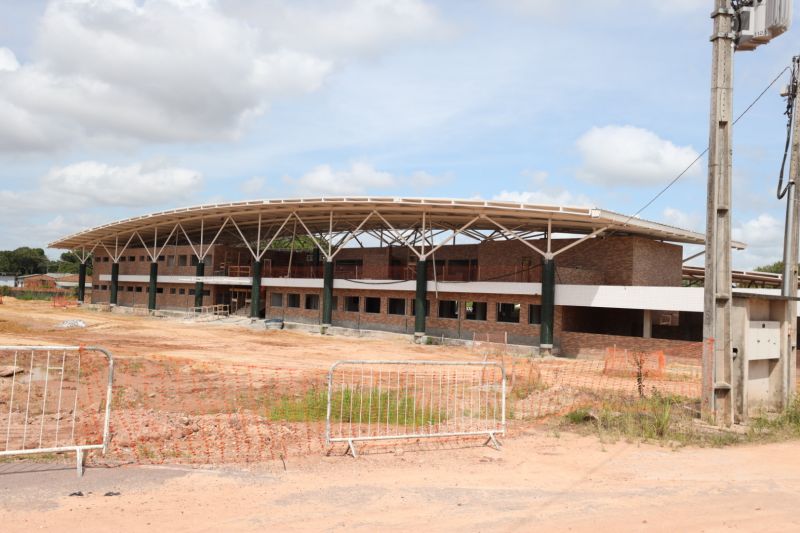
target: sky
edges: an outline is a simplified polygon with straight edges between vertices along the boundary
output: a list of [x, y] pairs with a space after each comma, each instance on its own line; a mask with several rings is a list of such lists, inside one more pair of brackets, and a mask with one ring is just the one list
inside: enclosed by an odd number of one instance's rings
[[[364, 195], [466, 198], [598, 207], [632, 215], [700, 154], [708, 144], [712, 0], [459, 0], [0, 0], [0, 250], [24, 245], [42, 247], [58, 237], [110, 221], [176, 207], [248, 199]], [[788, 82], [788, 72], [738, 124], [734, 134], [733, 238], [749, 243], [747, 250], [734, 253], [734, 267], [746, 269], [780, 260], [785, 205], [774, 197], [787, 126], [780, 88]], [[735, 114], [741, 112], [800, 52], [798, 17], [793, 30], [753, 52], [735, 54]], [[697, 231], [704, 231], [707, 160], [703, 159], [640, 216]]]

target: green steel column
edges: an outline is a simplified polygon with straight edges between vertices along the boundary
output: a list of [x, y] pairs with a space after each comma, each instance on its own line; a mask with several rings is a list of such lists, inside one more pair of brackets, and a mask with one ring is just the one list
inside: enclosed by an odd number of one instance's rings
[[110, 296], [109, 303], [112, 305], [117, 305], [118, 284], [119, 270], [119, 263], [115, 262], [111, 266], [111, 275]]
[[148, 298], [148, 310], [155, 310], [157, 301], [157, 289], [158, 267], [158, 262], [151, 262], [150, 267], [149, 291]]
[[87, 267], [85, 263], [81, 263], [79, 266], [78, 283], [78, 287], [77, 298], [79, 302], [83, 303], [85, 300], [85, 291], [86, 279]]
[[421, 336], [425, 334], [426, 330], [426, 317], [425, 313], [426, 309], [427, 291], [427, 260], [421, 260], [417, 262], [416, 283], [415, 310], [415, 336]]
[[334, 265], [332, 261], [326, 260], [324, 264], [323, 277], [323, 308], [322, 320], [323, 326], [330, 326], [332, 321], [332, 305], [333, 295]]
[[261, 262], [256, 260], [252, 261], [252, 278], [251, 301], [251, 318], [260, 318], [260, 303], [261, 281]]
[[554, 313], [555, 281], [555, 260], [544, 258], [542, 268], [542, 283], [540, 343], [540, 350], [548, 354], [552, 351], [553, 343]]
[[[203, 307], [203, 301], [204, 283], [198, 280], [195, 284], [195, 294], [194, 307]], [[204, 275], [204, 260], [199, 260], [196, 266], [196, 277], [201, 279]]]

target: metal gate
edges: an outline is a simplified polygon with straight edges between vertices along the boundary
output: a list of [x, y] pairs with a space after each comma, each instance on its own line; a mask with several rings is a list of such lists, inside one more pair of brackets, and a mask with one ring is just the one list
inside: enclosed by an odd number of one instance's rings
[[1, 456], [24, 455], [46, 453], [76, 452], [78, 474], [82, 476], [85, 451], [102, 450], [104, 454], [108, 448], [114, 365], [113, 356], [106, 350], [99, 347], [57, 346], [0, 346], [0, 423], [5, 417], [5, 424], [0, 426]]
[[328, 374], [328, 389], [326, 427], [326, 439], [328, 443], [347, 442], [351, 453], [357, 455], [355, 443], [361, 441], [467, 436], [487, 436], [487, 442], [499, 448], [496, 436], [505, 434], [506, 420], [505, 372], [503, 366], [496, 362], [371, 361], [339, 361], [332, 366]]

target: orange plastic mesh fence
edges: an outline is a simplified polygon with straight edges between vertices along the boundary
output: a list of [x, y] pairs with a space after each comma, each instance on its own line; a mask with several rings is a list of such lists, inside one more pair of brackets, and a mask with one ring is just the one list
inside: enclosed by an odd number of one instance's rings
[[619, 375], [623, 376], [636, 377], [641, 374], [642, 376], [654, 378], [663, 376], [666, 370], [666, 361], [664, 351], [648, 352], [624, 349], [619, 349], [615, 346], [606, 349], [603, 373], [609, 375]]
[[78, 304], [77, 299], [61, 294], [56, 294], [53, 298], [52, 303], [53, 307], [62, 307], [60, 308], [76, 307]]
[[[118, 357], [116, 361], [111, 420], [111, 442], [107, 457], [92, 456], [92, 461], [129, 462], [141, 463], [232, 464], [272, 461], [307, 455], [318, 455], [328, 451], [324, 440], [327, 399], [327, 369], [310, 367], [288, 368], [251, 364], [172, 358], [151, 359]], [[637, 398], [641, 387], [648, 395], [653, 391], [694, 400], [700, 397], [700, 361], [671, 358], [661, 354], [658, 358], [662, 372], [646, 374], [640, 384], [636, 376], [623, 372], [608, 373], [606, 360], [535, 359], [498, 356], [505, 366], [507, 383], [507, 416], [510, 430], [564, 414], [575, 409], [596, 406], [610, 398]], [[78, 400], [84, 413], [94, 412], [102, 402], [105, 383], [104, 367], [97, 363], [82, 369], [81, 380], [85, 387]], [[96, 431], [96, 420], [88, 417], [86, 432]]]

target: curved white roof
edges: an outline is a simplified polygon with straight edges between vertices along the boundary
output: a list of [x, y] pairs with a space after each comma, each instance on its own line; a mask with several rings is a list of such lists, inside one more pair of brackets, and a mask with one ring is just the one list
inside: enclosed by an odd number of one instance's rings
[[[704, 234], [596, 208], [559, 206], [476, 200], [380, 197], [329, 197], [323, 198], [259, 200], [203, 205], [169, 210], [126, 219], [88, 229], [59, 239], [49, 244], [50, 248], [71, 249], [93, 246], [101, 242], [110, 243], [117, 239], [125, 239], [137, 232], [146, 242], [157, 234], [161, 236], [179, 224], [189, 238], [199, 240], [201, 229], [205, 236], [212, 235], [231, 218], [243, 233], [255, 232], [258, 227], [275, 231], [293, 214], [313, 233], [344, 232], [359, 229], [364, 230], [393, 229], [397, 231], [422, 228], [423, 215], [426, 229], [457, 229], [471, 222], [470, 229], [474, 231], [498, 231], [498, 225], [515, 232], [545, 231], [550, 223], [553, 233], [589, 234], [603, 228], [617, 234], [634, 235], [677, 243], [704, 244]], [[282, 234], [291, 235], [291, 223], [282, 227]], [[734, 248], [745, 248], [743, 243], [734, 243]], [[220, 236], [219, 243], [226, 242], [226, 237]]]

